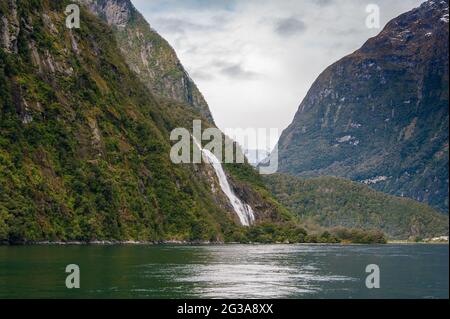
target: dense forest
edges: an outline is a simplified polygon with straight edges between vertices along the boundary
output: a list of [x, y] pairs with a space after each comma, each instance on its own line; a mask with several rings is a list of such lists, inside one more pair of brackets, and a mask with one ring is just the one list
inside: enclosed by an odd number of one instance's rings
[[390, 239], [411, 239], [416, 240], [448, 234], [448, 217], [428, 206], [410, 199], [392, 196], [374, 190], [365, 185], [340, 178], [324, 177], [309, 179], [304, 179], [281, 174], [276, 174], [265, 179], [268, 186], [280, 202], [286, 206], [302, 220], [326, 227], [345, 227], [367, 229], [378, 229], [384, 232]]

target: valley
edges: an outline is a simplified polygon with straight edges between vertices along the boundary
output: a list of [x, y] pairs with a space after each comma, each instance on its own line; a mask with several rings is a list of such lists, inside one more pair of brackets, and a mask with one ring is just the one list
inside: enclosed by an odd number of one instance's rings
[[[359, 50], [328, 68], [313, 85], [291, 126], [284, 131], [279, 143], [280, 172], [288, 174], [263, 177], [259, 174], [256, 159], [237, 161], [246, 152], [217, 129], [206, 101], [169, 44], [146, 21], [129, 0], [78, 0], [83, 20], [80, 28], [67, 29], [65, 9], [71, 1], [9, 0], [1, 3], [0, 62], [0, 241], [4, 243], [65, 242], [94, 242], [325, 243], [384, 243], [389, 239], [423, 239], [448, 235], [448, 216], [435, 211], [448, 209], [448, 68], [448, 45], [438, 40], [448, 34], [448, 22], [438, 18], [448, 10], [448, 3], [428, 2], [390, 22], [380, 35], [371, 39]], [[220, 139], [233, 145], [232, 161], [224, 161], [205, 147], [205, 141], [196, 141], [207, 162], [175, 161], [170, 156], [176, 141], [170, 137], [173, 131], [180, 128], [195, 136], [195, 126], [190, 133], [192, 122], [217, 133]], [[416, 33], [407, 36], [400, 31], [412, 24]], [[331, 177], [312, 178], [325, 175], [345, 177], [357, 183]], [[434, 209], [413, 200], [429, 203]]]

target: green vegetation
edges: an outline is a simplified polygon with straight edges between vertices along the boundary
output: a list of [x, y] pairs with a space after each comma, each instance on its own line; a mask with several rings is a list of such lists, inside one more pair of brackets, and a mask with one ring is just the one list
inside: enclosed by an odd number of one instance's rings
[[[21, 21], [17, 55], [0, 48], [0, 241], [79, 240], [224, 240], [225, 235], [241, 231], [227, 211], [219, 205], [210, 190], [210, 183], [201, 176], [203, 167], [172, 164], [169, 157], [169, 130], [181, 125], [180, 120], [187, 121], [200, 117], [192, 107], [173, 102], [156, 99], [129, 68], [122, 57], [109, 27], [91, 15], [85, 14], [80, 31], [66, 29], [62, 8], [68, 1], [59, 3], [57, 12], [52, 1], [25, 0], [19, 2], [17, 21]], [[12, 12], [6, 12], [5, 17], [14, 18]], [[51, 24], [43, 16], [51, 17]]]
[[291, 224], [275, 224], [269, 223], [255, 226], [248, 228], [244, 234], [239, 238], [238, 242], [263, 243], [306, 243], [329, 244], [383, 244], [387, 243], [387, 239], [381, 231], [373, 230], [352, 229], [340, 227], [321, 231], [321, 232], [308, 232], [305, 228]]
[[[267, 185], [279, 201], [293, 212], [304, 222], [310, 222], [327, 228], [342, 227], [362, 229], [377, 229], [383, 231], [389, 238], [398, 239], [404, 239], [420, 237], [427, 238], [448, 234], [449, 221], [447, 216], [441, 214], [428, 206], [409, 199], [396, 197], [375, 191], [364, 185], [343, 179], [330, 177], [323, 177], [312, 179], [303, 179], [281, 174], [276, 174], [265, 178]], [[345, 239], [345, 235], [340, 237]]]

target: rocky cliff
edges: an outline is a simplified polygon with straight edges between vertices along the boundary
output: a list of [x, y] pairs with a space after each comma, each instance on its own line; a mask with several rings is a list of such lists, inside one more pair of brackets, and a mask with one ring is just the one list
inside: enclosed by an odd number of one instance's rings
[[369, 40], [358, 50], [327, 68], [317, 79], [301, 104], [292, 124], [284, 131], [279, 143], [280, 171], [306, 177], [326, 175], [345, 177], [368, 185], [380, 191], [421, 201], [448, 212], [448, 197], [449, 177], [448, 173], [449, 85], [448, 51], [449, 23], [448, 1], [427, 1], [419, 7], [392, 20], [379, 35]]
[[145, 19], [135, 8], [130, 0], [77, 0], [87, 6], [91, 12], [105, 20], [113, 29], [119, 47], [129, 66], [150, 89], [154, 94], [191, 105], [213, 124], [213, 119], [207, 103], [199, 90], [177, 57], [176, 53], [166, 40], [153, 30]]

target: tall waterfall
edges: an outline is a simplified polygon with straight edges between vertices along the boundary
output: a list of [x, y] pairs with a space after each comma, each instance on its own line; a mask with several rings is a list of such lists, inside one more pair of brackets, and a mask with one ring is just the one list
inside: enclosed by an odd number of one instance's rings
[[212, 165], [219, 180], [220, 186], [222, 190], [229, 200], [239, 218], [242, 225], [245, 226], [250, 226], [255, 220], [253, 209], [248, 205], [242, 202], [234, 193], [231, 188], [221, 163], [215, 156], [213, 153], [208, 150], [202, 148], [198, 142], [194, 137], [194, 142], [197, 146], [202, 152], [204, 160], [208, 163]]

